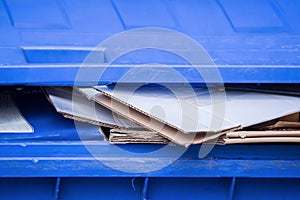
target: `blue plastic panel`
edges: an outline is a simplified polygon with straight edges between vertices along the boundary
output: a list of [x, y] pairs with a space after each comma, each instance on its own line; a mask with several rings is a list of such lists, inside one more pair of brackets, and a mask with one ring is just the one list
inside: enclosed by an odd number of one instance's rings
[[237, 200], [266, 199], [295, 199], [299, 194], [300, 179], [275, 179], [229, 178], [150, 178], [144, 177], [132, 178], [66, 178], [54, 177], [52, 178], [10, 178], [0, 179], [0, 198], [4, 200], [11, 199], [37, 199], [68, 200], [76, 199], [80, 200], [91, 199], [109, 199], [116, 200], [120, 199], [145, 200], [151, 200], [172, 199], [176, 200], [184, 199], [191, 200], [200, 198], [203, 199]]
[[[294, 199], [299, 196], [300, 176], [300, 146], [295, 144], [263, 144], [215, 146], [211, 152], [204, 158], [200, 159], [198, 155], [201, 145], [191, 145], [179, 159], [168, 166], [159, 170], [145, 173], [132, 173], [116, 170], [95, 159], [83, 144], [78, 135], [73, 121], [62, 117], [47, 100], [43, 93], [37, 88], [32, 88], [11, 93], [24, 116], [32, 125], [35, 130], [35, 134], [0, 134], [0, 199], [7, 199], [94, 199], [159, 199], [163, 198], [174, 199], [195, 199], [195, 196], [210, 199], [257, 199], [261, 198], [284, 199]], [[86, 131], [85, 141], [91, 141], [90, 145], [97, 149], [101, 156], [112, 164], [117, 164], [127, 170], [132, 170], [149, 166], [158, 165], [166, 161], [170, 161], [172, 157], [171, 153], [162, 154], [158, 157], [144, 156], [143, 152], [150, 152], [160, 149], [164, 145], [118, 145], [122, 150], [138, 153], [134, 156], [130, 155], [123, 156], [99, 134], [97, 127], [83, 123], [80, 127]], [[172, 146], [175, 152], [178, 146]]]
[[[300, 2], [296, 0], [204, 0], [200, 1], [158, 0], [144, 2], [137, 0], [124, 1], [114, 0], [99, 1], [95, 0], [86, 1], [74, 0], [48, 0], [42, 2], [38, 0], [2, 0], [0, 6], [0, 85], [7, 85], [25, 84], [30, 85], [73, 85], [80, 64], [90, 50], [104, 40], [117, 33], [135, 28], [148, 27], [156, 27], [169, 28], [186, 34], [194, 39], [206, 49], [214, 61], [220, 68], [220, 72], [224, 81], [228, 83], [298, 83], [300, 79], [300, 59], [299, 54], [300, 32]], [[107, 69], [107, 76], [102, 77], [99, 83], [109, 83], [116, 82], [137, 63], [142, 64], [151, 61], [170, 65], [183, 75], [189, 82], [204, 83], [203, 78], [188, 72], [192, 70], [184, 61], [178, 61], [172, 56], [167, 59], [163, 53], [152, 53], [142, 51], [121, 59], [119, 69]], [[104, 49], [99, 59], [103, 58], [103, 62], [108, 62]], [[76, 83], [82, 85], [91, 85], [90, 81]], [[59, 49], [55, 53], [53, 49]]]
[[[259, 177], [266, 178], [300, 178], [300, 146], [295, 144], [278, 144], [235, 145], [215, 146], [213, 150], [202, 160], [198, 155], [201, 145], [193, 145], [175, 162], [160, 170], [147, 173], [130, 173], [113, 169], [96, 160], [82, 143], [82, 140], [93, 142], [88, 145], [95, 147], [103, 158], [107, 158], [110, 162], [122, 166], [127, 170], [134, 170], [137, 166], [141, 167], [156, 165], [172, 159], [173, 154], [167, 152], [161, 154], [159, 158], [146, 156], [142, 152], [151, 152], [159, 149], [164, 145], [118, 145], [118, 147], [126, 151], [138, 153], [135, 155], [122, 155], [111, 145], [103, 139], [96, 126], [84, 124], [76, 128], [82, 128], [85, 132], [85, 138], [79, 137], [73, 121], [62, 117], [46, 99], [44, 95], [37, 90], [32, 89], [16, 92], [13, 95], [17, 104], [24, 116], [34, 128], [35, 134], [19, 134], [15, 133], [11, 134], [0, 134], [0, 177], [134, 177], [138, 176], [153, 177], [250, 177], [255, 178]], [[175, 153], [180, 146], [172, 146]]]

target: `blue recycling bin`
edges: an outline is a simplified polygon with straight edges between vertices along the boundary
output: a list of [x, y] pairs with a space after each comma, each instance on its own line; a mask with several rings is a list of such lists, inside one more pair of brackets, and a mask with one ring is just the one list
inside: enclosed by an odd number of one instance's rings
[[[23, 88], [12, 93], [19, 109], [34, 128], [34, 133], [0, 133], [0, 199], [195, 199], [202, 198], [225, 199], [296, 199], [300, 194], [300, 146], [296, 144], [260, 144], [215, 146], [205, 158], [199, 157], [199, 152], [203, 145], [192, 145], [181, 154], [171, 154], [184, 147], [170, 146], [171, 152], [163, 153], [158, 157], [153, 153], [162, 149], [164, 145], [144, 144], [110, 145], [99, 133], [97, 127], [85, 124], [79, 126], [87, 133], [84, 140], [77, 135], [78, 129], [72, 120], [66, 119], [56, 112], [46, 99], [38, 86], [92, 86], [96, 84], [132, 83], [140, 82], [145, 83], [237, 84], [288, 84], [296, 86], [300, 83], [300, 0], [204, 0], [200, 1], [158, 0], [149, 1], [93, 0], [84, 1], [76, 0], [1, 0], [0, 5], [0, 89], [14, 87]], [[209, 62], [192, 63], [182, 55], [194, 55], [190, 58], [199, 58], [194, 49], [187, 45], [186, 41], [199, 45], [203, 58], [209, 58]], [[145, 70], [144, 74], [135, 78], [123, 79], [133, 69]], [[177, 72], [183, 79], [168, 79], [168, 69]], [[217, 70], [218, 79], [206, 78], [201, 72], [210, 74]], [[115, 43], [123, 32], [132, 34], [121, 39], [122, 43]], [[148, 44], [142, 48], [136, 48], [135, 43]], [[148, 40], [139, 39], [139, 30]], [[95, 155], [89, 151], [95, 148], [99, 154]], [[126, 53], [126, 45], [134, 48]], [[84, 78], [79, 78], [83, 68], [85, 74]], [[113, 58], [116, 52], [123, 52], [123, 54]], [[156, 41], [157, 46], [151, 46], [151, 41]], [[160, 48], [165, 43], [172, 46]], [[159, 79], [150, 79], [159, 74]], [[111, 44], [109, 38], [116, 38]], [[100, 75], [93, 72], [104, 72]]]

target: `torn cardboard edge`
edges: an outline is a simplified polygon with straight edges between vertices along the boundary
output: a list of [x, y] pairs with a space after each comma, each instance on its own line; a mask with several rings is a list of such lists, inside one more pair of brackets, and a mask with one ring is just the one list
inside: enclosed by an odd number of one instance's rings
[[167, 144], [171, 141], [167, 139], [156, 133], [152, 131], [146, 130], [125, 129], [123, 128], [109, 128], [101, 126], [99, 128], [99, 132], [104, 136], [104, 140], [107, 141], [112, 144]]
[[204, 142], [218, 137], [224, 134], [228, 131], [232, 131], [241, 128], [239, 127], [222, 132], [214, 133], [203, 133], [189, 134], [183, 133], [174, 128], [155, 119], [153, 119], [143, 113], [137, 111], [130, 107], [128, 107], [120, 102], [113, 99], [98, 92], [93, 98], [94, 101], [102, 105], [118, 114], [131, 120], [138, 124], [158, 133], [162, 136], [172, 141], [173, 142], [187, 147], [192, 144], [199, 144]]
[[[112, 128], [101, 126], [99, 126], [99, 131], [104, 137], [104, 141], [108, 141], [112, 144], [116, 144], [143, 143], [154, 143], [165, 144], [170, 142], [170, 141], [156, 133], [145, 129], [136, 129], [116, 128]], [[134, 138], [137, 136], [138, 140]], [[153, 136], [155, 140], [152, 140]]]
[[152, 131], [130, 130], [124, 129], [120, 129], [116, 128], [118, 129], [111, 129], [110, 132], [109, 138], [109, 142], [113, 144], [129, 144], [127, 143], [134, 144], [160, 144], [167, 144], [171, 141]]

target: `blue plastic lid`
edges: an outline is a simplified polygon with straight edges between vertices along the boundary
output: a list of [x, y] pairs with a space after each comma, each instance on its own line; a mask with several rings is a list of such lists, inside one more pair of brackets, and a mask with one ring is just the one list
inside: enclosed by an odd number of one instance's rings
[[[113, 35], [123, 31], [146, 27], [158, 27], [171, 29], [187, 35], [199, 43], [209, 54], [213, 61], [219, 68], [223, 81], [227, 83], [299, 83], [300, 79], [300, 1], [296, 0], [200, 0], [183, 1], [177, 0], [159, 0], [148, 1], [134, 0], [124, 1], [118, 0], [104, 1], [92, 0], [87, 1], [73, 0], [2, 0], [0, 6], [0, 85], [7, 85], [23, 84], [28, 85], [73, 85], [80, 65], [93, 48], [106, 39]], [[130, 69], [134, 66], [149, 63], [160, 63], [172, 66], [177, 71], [185, 77], [188, 82], [195, 83], [201, 83], [205, 81], [186, 60], [166, 52], [154, 50], [142, 50], [125, 56], [114, 62], [118, 67], [108, 69], [99, 82], [104, 84], [116, 82]], [[99, 62], [110, 62], [106, 54], [106, 49], [98, 50]], [[92, 81], [75, 82], [78, 85], [91, 85]], [[161, 68], [156, 68], [157, 72], [160, 73]]]

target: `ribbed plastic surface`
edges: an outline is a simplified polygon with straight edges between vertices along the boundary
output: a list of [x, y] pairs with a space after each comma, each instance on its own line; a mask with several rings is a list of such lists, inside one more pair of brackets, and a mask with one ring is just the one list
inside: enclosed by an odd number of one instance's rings
[[[36, 0], [2, 0], [0, 4], [1, 37], [0, 42], [0, 84], [53, 85], [73, 85], [78, 68], [84, 59], [93, 48], [104, 40], [117, 33], [135, 28], [152, 27], [168, 28], [184, 33], [192, 38], [205, 48], [218, 66], [224, 82], [231, 83], [297, 83], [300, 79], [300, 60], [299, 55], [300, 31], [300, 3], [296, 0], [212, 0], [194, 1], [156, 0], [149, 2], [134, 0], [127, 1], [111, 0], [99, 1], [95, 0], [85, 1], [59, 0], [55, 1], [49, 0], [42, 1]], [[106, 83], [117, 82], [128, 70], [132, 68], [132, 64], [155, 63], [169, 64], [184, 76], [189, 82], [202, 83], [203, 79], [195, 74], [189, 66], [179, 66], [186, 62], [173, 55], [166, 56], [162, 51], [140, 51], [122, 58], [120, 69], [108, 69], [106, 75], [101, 78], [100, 83]], [[99, 58], [99, 62], [108, 62], [105, 48]], [[91, 85], [89, 81], [77, 82], [78, 85]]]

